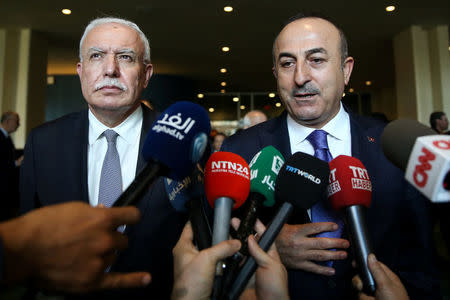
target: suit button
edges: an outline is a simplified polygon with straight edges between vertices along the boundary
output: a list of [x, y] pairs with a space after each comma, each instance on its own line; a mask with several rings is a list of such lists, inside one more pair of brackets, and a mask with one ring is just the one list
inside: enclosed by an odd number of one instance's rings
[[336, 288], [336, 284], [335, 280], [331, 279], [330, 280], [329, 278], [328, 283], [329, 288]]

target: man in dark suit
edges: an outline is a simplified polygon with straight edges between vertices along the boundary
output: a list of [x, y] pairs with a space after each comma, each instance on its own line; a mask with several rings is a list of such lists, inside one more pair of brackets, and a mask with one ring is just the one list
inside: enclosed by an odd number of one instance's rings
[[[146, 135], [158, 114], [140, 103], [139, 98], [142, 91], [147, 85], [152, 73], [149, 42], [137, 25], [126, 20], [113, 18], [101, 18], [93, 21], [88, 25], [80, 42], [80, 61], [77, 66], [83, 94], [89, 109], [64, 116], [59, 119], [41, 125], [30, 133], [25, 148], [25, 157], [21, 174], [21, 211], [26, 212], [36, 207], [76, 200], [88, 202], [93, 206], [100, 205], [109, 207], [134, 179], [135, 175], [144, 167], [145, 163], [141, 151]], [[148, 191], [138, 205], [142, 217], [140, 222], [134, 226], [128, 226], [125, 231], [129, 239], [129, 249], [118, 253], [116, 262], [112, 265], [111, 270], [120, 272], [149, 271], [152, 276], [152, 282], [147, 290], [112, 291], [106, 295], [95, 295], [91, 297], [126, 298], [164, 299], [170, 297], [172, 277], [172, 251], [186, 220], [172, 209], [166, 195], [163, 180], [158, 180]]]
[[[360, 159], [367, 169], [372, 183], [372, 204], [368, 212], [368, 228], [376, 257], [399, 275], [412, 299], [431, 299], [439, 297], [439, 285], [432, 259], [432, 244], [427, 200], [418, 195], [403, 179], [403, 173], [385, 158], [380, 147], [380, 135], [383, 129], [382, 124], [370, 119], [359, 117], [346, 110], [340, 101], [353, 69], [354, 61], [347, 53], [347, 43], [343, 32], [331, 22], [321, 17], [298, 15], [288, 21], [275, 40], [273, 48], [273, 72], [276, 78], [280, 97], [286, 109], [280, 116], [239, 133], [225, 140], [221, 150], [234, 152], [242, 156], [249, 162], [255, 154], [265, 146], [272, 145], [286, 157], [298, 151], [307, 153], [328, 161], [340, 155], [350, 155]], [[333, 213], [326, 203], [319, 203], [310, 210], [297, 213], [290, 224], [284, 226], [276, 242], [283, 262], [289, 270], [289, 286], [291, 299], [351, 299], [357, 296], [351, 286], [351, 279], [354, 274], [351, 264], [352, 256], [348, 249], [350, 245], [341, 217]], [[332, 222], [321, 221], [322, 214], [327, 214]]]
[[9, 111], [2, 114], [0, 128], [0, 191], [2, 191], [2, 198], [0, 204], [0, 221], [6, 220], [15, 216], [17, 213], [19, 198], [18, 188], [19, 176], [19, 168], [23, 158], [23, 155], [17, 159], [16, 158], [14, 145], [10, 135], [17, 130], [20, 125], [20, 116], [15, 112]]

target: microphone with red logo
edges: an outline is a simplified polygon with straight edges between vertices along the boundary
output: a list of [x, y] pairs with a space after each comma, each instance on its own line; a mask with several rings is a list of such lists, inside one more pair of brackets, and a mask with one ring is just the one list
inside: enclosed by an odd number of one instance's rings
[[363, 283], [363, 289], [365, 293], [373, 295], [376, 287], [373, 277], [368, 267], [367, 256], [373, 252], [371, 246], [367, 230], [365, 216], [365, 210], [370, 206], [371, 200], [372, 185], [367, 171], [361, 161], [356, 158], [343, 155], [341, 155], [330, 161], [330, 177], [328, 189], [329, 198], [334, 209], [343, 212], [345, 216], [346, 227], [348, 229], [351, 240], [352, 247], [360, 276]]
[[[208, 202], [214, 209], [214, 220], [212, 242], [212, 246], [228, 239], [231, 214], [231, 210], [240, 207], [248, 197], [250, 189], [250, 170], [245, 160], [239, 155], [229, 152], [214, 152], [206, 163], [205, 172], [205, 192]], [[216, 269], [216, 277], [213, 289], [213, 298], [217, 298], [221, 290], [221, 280], [223, 273], [222, 263], [219, 262]]]
[[[326, 198], [326, 189], [328, 184], [329, 174], [329, 167], [328, 163], [310, 155], [301, 152], [297, 152], [287, 159], [281, 168], [278, 174], [275, 185], [275, 197], [277, 201], [283, 202], [264, 233], [257, 244], [266, 252], [270, 247], [293, 211], [294, 207], [304, 210], [310, 208], [319, 201]], [[224, 297], [224, 299], [237, 299], [242, 293], [251, 277], [257, 269], [257, 265], [254, 257], [249, 257], [240, 270], [230, 290]]]
[[424, 195], [433, 202], [450, 202], [450, 135], [438, 135], [430, 128], [412, 120], [396, 120], [387, 125], [382, 135], [382, 147], [385, 155], [396, 166], [405, 171], [405, 179]]

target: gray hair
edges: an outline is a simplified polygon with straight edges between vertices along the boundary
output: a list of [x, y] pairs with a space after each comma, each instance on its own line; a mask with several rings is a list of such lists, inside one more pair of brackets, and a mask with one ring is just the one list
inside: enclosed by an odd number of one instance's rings
[[87, 35], [91, 30], [97, 26], [104, 24], [115, 23], [121, 24], [129, 27], [135, 30], [139, 35], [144, 45], [144, 55], [143, 62], [146, 64], [150, 63], [150, 45], [148, 40], [144, 33], [141, 30], [138, 25], [132, 22], [125, 19], [109, 17], [102, 18], [98, 18], [91, 21], [87, 26], [81, 38], [79, 48], [79, 54], [80, 62], [82, 62], [82, 46]]

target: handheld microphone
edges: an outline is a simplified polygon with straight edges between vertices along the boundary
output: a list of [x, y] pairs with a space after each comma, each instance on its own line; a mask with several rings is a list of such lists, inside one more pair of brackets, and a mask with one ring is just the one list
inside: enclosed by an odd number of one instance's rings
[[348, 228], [357, 265], [359, 274], [363, 283], [363, 289], [365, 293], [372, 295], [375, 293], [376, 287], [373, 277], [368, 267], [367, 256], [371, 253], [373, 253], [366, 225], [365, 213], [371, 202], [372, 185], [367, 171], [361, 161], [356, 158], [344, 155], [340, 155], [330, 162], [330, 177], [328, 189], [329, 198], [334, 209], [338, 211], [343, 211], [345, 215], [346, 228]]
[[396, 166], [405, 171], [405, 179], [430, 200], [433, 202], [450, 202], [450, 136], [446, 135], [438, 135], [430, 128], [412, 120], [398, 120], [392, 122], [386, 126], [382, 135], [382, 147], [385, 155]]
[[[205, 170], [205, 190], [208, 202], [214, 209], [214, 219], [212, 245], [215, 245], [223, 241], [228, 239], [231, 214], [231, 208], [235, 209], [241, 206], [247, 198], [250, 190], [250, 171], [248, 165], [243, 158], [236, 154], [229, 152], [214, 152], [211, 156], [206, 165]], [[216, 269], [216, 276], [213, 289], [213, 297], [215, 300], [220, 293], [222, 286], [222, 279], [223, 272], [222, 263], [218, 262]]]
[[272, 207], [275, 203], [274, 193], [275, 189], [275, 181], [279, 171], [284, 162], [284, 158], [280, 152], [272, 146], [267, 146], [260, 151], [254, 156], [249, 165], [251, 176], [250, 194], [245, 204], [245, 209], [242, 215], [241, 222], [236, 234], [236, 238], [240, 240], [242, 245], [238, 253], [227, 259], [224, 280], [224, 291], [232, 282], [238, 269], [240, 261], [246, 256], [248, 256], [248, 251], [247, 238], [252, 233], [258, 215], [258, 211], [261, 206]]
[[[287, 159], [280, 170], [276, 180], [275, 191], [275, 198], [283, 203], [272, 220], [264, 233], [261, 237], [258, 244], [264, 251], [268, 250], [279, 233], [292, 212], [294, 206], [300, 209], [309, 209], [317, 202], [325, 198], [329, 175], [329, 164], [315, 157], [301, 152], [297, 152]], [[226, 299], [237, 299], [241, 294], [253, 274], [257, 268], [257, 264], [253, 257], [249, 257], [240, 270], [228, 294]]]
[[171, 204], [174, 209], [180, 212], [188, 212], [193, 231], [194, 241], [200, 251], [211, 246], [211, 229], [204, 210], [203, 203], [204, 192], [203, 183], [203, 174], [201, 171], [199, 166], [197, 166], [192, 173], [192, 174], [181, 181], [175, 181], [169, 178], [164, 178], [165, 187]]
[[147, 163], [143, 170], [139, 173], [130, 185], [115, 202], [112, 206], [116, 207], [136, 204], [148, 188], [155, 180], [159, 176], [165, 176], [177, 180], [181, 180], [188, 175], [202, 156], [208, 141], [207, 141], [210, 130], [210, 121], [207, 112], [199, 105], [185, 101], [180, 101], [172, 105], [163, 112], [153, 125], [146, 138], [142, 152], [143, 156]]

